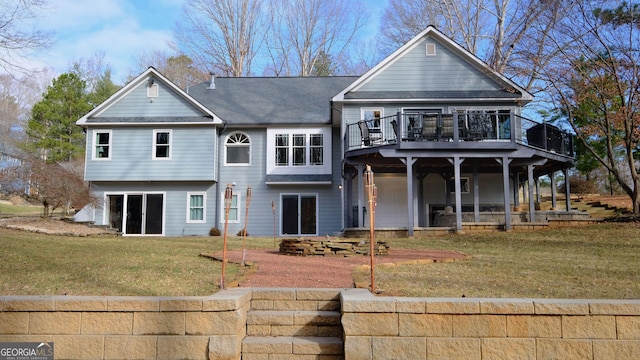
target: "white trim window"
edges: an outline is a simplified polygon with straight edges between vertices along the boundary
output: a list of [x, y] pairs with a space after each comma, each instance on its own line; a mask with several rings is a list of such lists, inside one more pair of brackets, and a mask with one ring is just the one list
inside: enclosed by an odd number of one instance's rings
[[310, 134], [310, 166], [320, 166], [324, 165], [324, 136], [321, 134]]
[[172, 151], [172, 130], [153, 130], [153, 159], [160, 160], [170, 160]]
[[186, 223], [206, 223], [206, 192], [188, 192], [187, 195], [187, 216]]
[[283, 129], [267, 129], [267, 174], [277, 174], [281, 175], [290, 174], [311, 174], [315, 175], [326, 174], [331, 174], [331, 128], [303, 129], [281, 128]]
[[251, 142], [249, 136], [242, 132], [234, 132], [228, 136], [225, 142], [225, 166], [251, 166]]
[[111, 160], [112, 140], [112, 130], [94, 130], [93, 145], [92, 160]]
[[289, 166], [289, 134], [275, 134], [275, 166]]
[[367, 123], [370, 129], [380, 129], [381, 125], [379, 120], [384, 117], [384, 108], [380, 107], [366, 107], [361, 109], [361, 119], [368, 122]]
[[[240, 223], [240, 208], [241, 196], [240, 192], [233, 191], [232, 196], [232, 200], [229, 213], [228, 219], [228, 223]], [[225, 209], [224, 198], [225, 194], [222, 191], [220, 199], [223, 201], [220, 201], [221, 211], [220, 223], [225, 224]]]

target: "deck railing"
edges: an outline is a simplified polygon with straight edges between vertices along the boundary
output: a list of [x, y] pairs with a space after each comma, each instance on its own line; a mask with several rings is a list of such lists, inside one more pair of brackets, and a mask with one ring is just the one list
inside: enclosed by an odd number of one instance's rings
[[537, 122], [520, 116], [508, 111], [483, 111], [476, 111], [456, 112], [452, 114], [447, 114], [423, 112], [407, 112], [381, 118], [361, 120], [346, 126], [345, 142], [347, 151], [359, 149], [422, 141], [433, 142], [454, 142], [511, 141], [570, 156], [574, 156], [572, 135], [550, 124]]

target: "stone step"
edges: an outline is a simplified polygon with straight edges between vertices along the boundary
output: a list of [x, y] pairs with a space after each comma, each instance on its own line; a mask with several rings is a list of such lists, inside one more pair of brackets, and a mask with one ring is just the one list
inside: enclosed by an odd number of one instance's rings
[[273, 289], [266, 288], [262, 289], [256, 289], [252, 290], [251, 310], [279, 310], [292, 311], [296, 310], [305, 311], [313, 311], [317, 310], [324, 311], [340, 311], [340, 289]]
[[242, 343], [242, 356], [243, 360], [258, 359], [263, 359], [267, 357], [263, 356], [269, 354], [269, 358], [304, 359], [321, 355], [323, 359], [342, 359], [344, 348], [342, 338], [332, 337], [267, 337], [247, 336]]

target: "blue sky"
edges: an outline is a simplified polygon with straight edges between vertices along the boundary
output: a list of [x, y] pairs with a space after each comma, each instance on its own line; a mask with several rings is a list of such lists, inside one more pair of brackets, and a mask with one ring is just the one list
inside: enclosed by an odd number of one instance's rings
[[[52, 68], [56, 75], [68, 70], [70, 63], [81, 58], [90, 58], [97, 54], [104, 54], [104, 61], [111, 66], [114, 81], [122, 82], [135, 66], [135, 57], [145, 51], [168, 50], [174, 25], [179, 20], [184, 0], [50, 0], [38, 19], [38, 27], [55, 32], [55, 40], [47, 50], [39, 51], [33, 55], [32, 63], [26, 65], [31, 68]], [[365, 0], [374, 17], [381, 14], [388, 0]], [[378, 24], [376, 19], [372, 19], [372, 24]], [[367, 31], [371, 32], [378, 28], [372, 29]]]

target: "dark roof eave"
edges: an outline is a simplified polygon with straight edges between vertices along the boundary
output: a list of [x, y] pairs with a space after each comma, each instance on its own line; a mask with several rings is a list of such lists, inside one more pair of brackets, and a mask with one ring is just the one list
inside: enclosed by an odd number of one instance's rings
[[519, 93], [498, 90], [496, 91], [366, 91], [350, 92], [344, 95], [344, 100], [385, 100], [389, 99], [400, 100], [419, 100], [423, 101], [436, 100], [501, 100], [506, 100], [510, 101], [519, 100], [527, 100]]
[[120, 124], [124, 125], [153, 124], [214, 124], [214, 119], [209, 116], [191, 116], [189, 117], [91, 117], [86, 120], [85, 125], [98, 125], [105, 124], [109, 125]]

